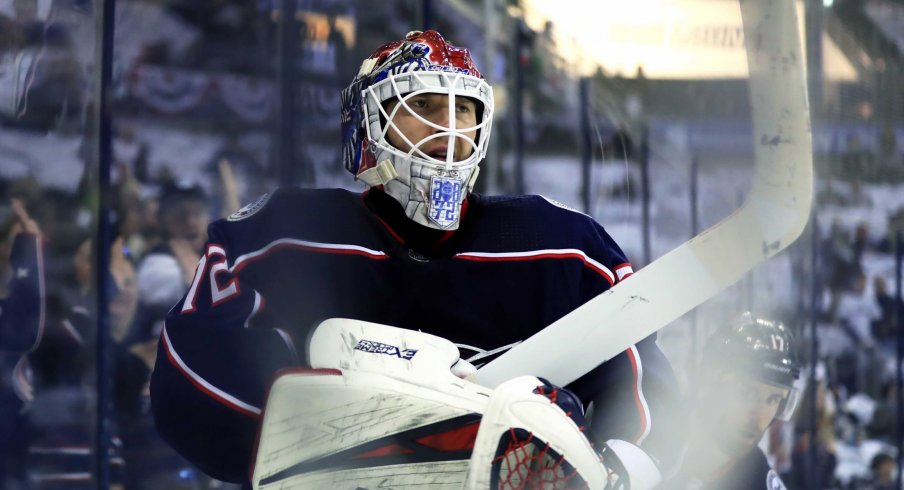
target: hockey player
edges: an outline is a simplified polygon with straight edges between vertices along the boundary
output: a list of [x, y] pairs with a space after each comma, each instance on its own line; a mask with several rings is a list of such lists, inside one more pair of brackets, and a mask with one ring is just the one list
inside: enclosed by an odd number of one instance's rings
[[[383, 46], [364, 61], [350, 86], [342, 92], [343, 157], [346, 168], [369, 188], [362, 194], [336, 189], [283, 188], [210, 225], [208, 242], [188, 291], [167, 316], [151, 384], [153, 411], [159, 431], [172, 446], [210, 475], [226, 481], [246, 482], [262, 408], [273, 374], [283, 368], [308, 365], [305, 348], [312, 329], [326, 318], [343, 317], [426, 332], [455, 342], [466, 359], [479, 367], [632, 274], [631, 264], [613, 239], [592, 218], [541, 196], [489, 197], [471, 193], [490, 137], [494, 107], [492, 91], [473, 63], [468, 50], [448, 44], [436, 31], [416, 32]], [[592, 425], [601, 439], [620, 439], [639, 445], [656, 458], [669, 458], [659, 416], [673, 400], [674, 377], [654, 338], [648, 338], [568, 386], [586, 404], [594, 402]]]
[[800, 392], [795, 383], [799, 375], [793, 336], [785, 325], [744, 313], [732, 323], [717, 331], [707, 342], [696, 385], [697, 392], [693, 416], [694, 429], [677, 475], [665, 487], [679, 489], [748, 490], [778, 490], [786, 488], [778, 475], [769, 465], [763, 451], [756, 445], [774, 420], [789, 420], [798, 402]]

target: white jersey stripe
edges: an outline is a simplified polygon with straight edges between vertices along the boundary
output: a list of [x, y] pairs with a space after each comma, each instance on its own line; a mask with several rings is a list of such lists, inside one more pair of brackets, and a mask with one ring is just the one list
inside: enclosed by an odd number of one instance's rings
[[195, 307], [196, 298], [199, 286], [206, 269], [207, 256], [206, 254], [200, 257], [199, 263], [196, 266], [195, 274], [188, 292], [186, 295], [181, 311], [183, 313], [195, 311], [196, 305]]
[[285, 238], [274, 241], [262, 248], [258, 250], [244, 254], [238, 257], [230, 268], [230, 272], [234, 272], [242, 267], [245, 263], [268, 253], [277, 247], [283, 246], [294, 247], [329, 253], [351, 253], [380, 259], [385, 258], [389, 258], [387, 254], [381, 251], [369, 249], [358, 245], [325, 243], [308, 241], [296, 239]]
[[615, 283], [615, 276], [609, 268], [588, 256], [586, 253], [578, 249], [545, 249], [539, 250], [516, 252], [501, 252], [497, 253], [487, 252], [465, 252], [454, 255], [455, 257], [476, 259], [501, 260], [523, 258], [542, 258], [542, 256], [561, 256], [578, 255], [590, 267], [607, 277], [610, 283]]
[[188, 367], [175, 350], [171, 342], [164, 324], [163, 333], [163, 338], [168, 356], [183, 374], [189, 378], [192, 383], [200, 389], [220, 402], [238, 411], [259, 416], [261, 413], [261, 409], [246, 403], [219, 389], [211, 384]]
[[244, 323], [244, 328], [249, 328], [249, 324], [252, 318], [254, 318], [258, 313], [261, 307], [263, 299], [260, 294], [256, 291], [254, 291], [254, 301], [252, 309], [250, 313], [246, 319]]
[[298, 361], [297, 351], [294, 342], [289, 334], [285, 331], [277, 328], [278, 329], [274, 329], [280, 336], [286, 344], [287, 348], [291, 351], [292, 355], [296, 362]]

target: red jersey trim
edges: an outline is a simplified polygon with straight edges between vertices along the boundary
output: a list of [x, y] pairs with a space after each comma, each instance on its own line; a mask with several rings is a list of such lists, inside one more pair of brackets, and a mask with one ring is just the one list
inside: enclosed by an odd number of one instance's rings
[[631, 363], [633, 376], [632, 385], [633, 397], [639, 413], [640, 422], [640, 426], [637, 433], [634, 437], [634, 444], [640, 445], [646, 437], [650, 434], [652, 423], [649, 407], [642, 390], [643, 372], [642, 362], [636, 346], [632, 345], [626, 352]]

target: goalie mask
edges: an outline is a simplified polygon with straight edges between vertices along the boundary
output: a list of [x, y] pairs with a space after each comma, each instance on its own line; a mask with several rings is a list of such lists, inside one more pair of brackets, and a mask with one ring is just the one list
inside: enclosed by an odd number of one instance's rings
[[494, 104], [491, 89], [473, 63], [469, 51], [447, 43], [438, 32], [430, 30], [425, 32], [413, 31], [403, 40], [386, 43], [364, 61], [355, 79], [342, 93], [343, 160], [346, 168], [369, 187], [380, 187], [401, 204], [409, 218], [424, 226], [445, 230], [457, 229], [461, 215], [461, 204], [473, 187], [478, 173], [478, 164], [485, 156], [490, 135]]
[[800, 375], [793, 335], [790, 330], [781, 323], [754, 317], [748, 312], [744, 312], [728, 326], [716, 332], [707, 342], [704, 355], [704, 365], [706, 369], [724, 369], [733, 370], [758, 381], [789, 390], [788, 394], [782, 401], [776, 413], [775, 419], [786, 421], [790, 419], [800, 399], [801, 390], [798, 381]]

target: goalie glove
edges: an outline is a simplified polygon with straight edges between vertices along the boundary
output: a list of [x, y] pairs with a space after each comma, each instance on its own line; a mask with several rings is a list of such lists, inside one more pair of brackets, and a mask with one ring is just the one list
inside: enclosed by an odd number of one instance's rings
[[487, 488], [504, 490], [541, 488], [562, 489], [576, 488], [641, 490], [655, 487], [662, 479], [654, 462], [639, 448], [624, 441], [610, 440], [600, 448], [594, 448], [579, 399], [570, 391], [556, 387], [542, 379], [528, 376], [516, 378], [501, 385], [494, 390], [482, 418], [472, 454], [465, 487], [470, 489]]

